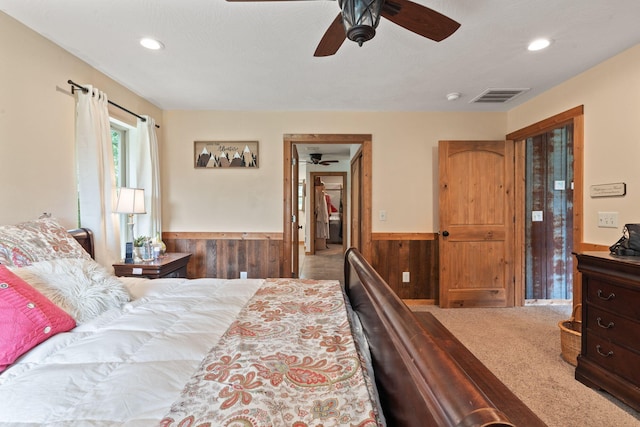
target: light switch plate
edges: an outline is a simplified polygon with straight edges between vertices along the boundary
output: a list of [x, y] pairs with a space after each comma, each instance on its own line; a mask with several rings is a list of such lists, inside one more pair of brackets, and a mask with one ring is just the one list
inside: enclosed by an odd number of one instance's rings
[[598, 227], [603, 228], [618, 228], [618, 212], [598, 212]]

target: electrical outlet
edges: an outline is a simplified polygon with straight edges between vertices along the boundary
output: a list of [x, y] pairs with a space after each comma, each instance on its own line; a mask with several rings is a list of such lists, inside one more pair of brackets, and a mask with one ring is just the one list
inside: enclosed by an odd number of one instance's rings
[[382, 221], [386, 221], [387, 219], [387, 214], [385, 210], [380, 210], [379, 213], [379, 220]]
[[402, 281], [403, 283], [407, 283], [410, 282], [410, 272], [403, 272], [402, 275]]
[[241, 271], [240, 274], [240, 279], [247, 279], [247, 272], [243, 271]]
[[598, 212], [598, 227], [603, 228], [618, 228], [618, 212]]

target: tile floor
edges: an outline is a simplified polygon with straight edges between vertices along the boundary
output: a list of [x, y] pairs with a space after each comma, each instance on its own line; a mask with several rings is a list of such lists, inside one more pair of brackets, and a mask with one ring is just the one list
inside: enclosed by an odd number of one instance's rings
[[303, 245], [301, 245], [300, 258], [300, 278], [339, 280], [342, 284], [344, 275], [343, 270], [344, 259], [341, 244], [329, 244], [329, 249], [318, 250], [315, 255], [305, 255]]

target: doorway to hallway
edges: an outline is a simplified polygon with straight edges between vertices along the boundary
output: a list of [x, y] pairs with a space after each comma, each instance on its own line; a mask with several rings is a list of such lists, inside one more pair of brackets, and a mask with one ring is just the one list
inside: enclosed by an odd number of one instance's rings
[[[283, 138], [283, 163], [284, 167], [283, 184], [284, 203], [283, 208], [283, 261], [282, 265], [283, 277], [296, 277], [299, 273], [299, 263], [298, 194], [299, 189], [297, 171], [299, 159], [296, 146], [307, 144], [319, 145], [330, 144], [345, 144], [359, 146], [358, 152], [351, 157], [351, 169], [353, 169], [353, 162], [357, 159], [358, 167], [356, 186], [357, 203], [353, 205], [354, 177], [353, 172], [349, 180], [351, 190], [350, 201], [353, 207], [348, 214], [351, 227], [350, 234], [357, 233], [360, 251], [366, 259], [371, 259], [372, 245], [372, 219], [371, 214], [372, 192], [372, 146], [371, 135], [367, 134], [285, 134]], [[353, 240], [347, 240], [348, 244], [353, 245]]]
[[308, 226], [305, 232], [306, 255], [316, 255], [327, 249], [329, 244], [342, 244], [342, 252], [346, 251], [348, 242], [349, 216], [349, 203], [347, 195], [348, 188], [347, 181], [347, 172], [336, 171], [332, 172], [325, 172], [315, 171], [308, 174], [310, 183], [309, 208], [306, 212], [299, 212], [300, 216], [304, 215]]
[[299, 278], [338, 280], [343, 284], [343, 255], [347, 248], [348, 240], [347, 231], [349, 227], [348, 212], [349, 208], [347, 194], [347, 172], [325, 172], [315, 171], [309, 173], [309, 182], [313, 189], [309, 193], [309, 210], [299, 212], [299, 216], [305, 215], [308, 226], [305, 231], [304, 245], [300, 245], [299, 260]]

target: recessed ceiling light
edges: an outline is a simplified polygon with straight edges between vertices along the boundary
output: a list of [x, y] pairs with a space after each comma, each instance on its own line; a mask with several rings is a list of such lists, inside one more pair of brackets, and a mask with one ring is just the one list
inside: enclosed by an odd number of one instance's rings
[[140, 44], [144, 47], [151, 50], [159, 50], [164, 48], [164, 46], [160, 41], [150, 38], [143, 38], [140, 40]]
[[533, 41], [528, 45], [528, 50], [531, 51], [536, 51], [544, 49], [548, 47], [551, 43], [552, 42], [548, 39], [541, 38]]

